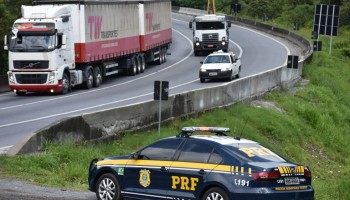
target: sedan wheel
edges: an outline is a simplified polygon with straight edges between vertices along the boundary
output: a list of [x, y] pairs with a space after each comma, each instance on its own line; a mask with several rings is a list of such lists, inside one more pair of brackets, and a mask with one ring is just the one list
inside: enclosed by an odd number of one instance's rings
[[118, 182], [114, 175], [113, 175], [109, 173], [103, 175], [98, 179], [96, 187], [96, 195], [98, 199], [99, 200], [120, 200], [121, 198], [120, 191], [120, 187]]
[[220, 188], [216, 187], [210, 189], [206, 192], [205, 193], [203, 197], [202, 200], [229, 200], [229, 198], [225, 191]]

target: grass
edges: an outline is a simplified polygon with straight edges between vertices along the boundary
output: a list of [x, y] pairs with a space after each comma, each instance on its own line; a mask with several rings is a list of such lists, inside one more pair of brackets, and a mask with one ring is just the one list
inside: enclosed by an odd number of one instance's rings
[[[322, 52], [315, 52], [313, 62], [304, 66], [303, 77], [311, 81], [302, 89], [293, 94], [288, 91], [275, 91], [268, 94], [264, 100], [272, 102], [284, 111], [280, 112], [270, 108], [256, 107], [239, 103], [229, 108], [216, 110], [202, 114], [197, 118], [178, 119], [161, 130], [161, 137], [173, 136], [184, 126], [222, 126], [231, 128], [231, 134], [257, 141], [295, 162], [308, 165], [311, 169], [313, 174], [313, 185], [315, 189], [316, 200], [334, 199], [345, 200], [350, 196], [350, 158], [350, 65], [350, 57], [347, 53], [350, 48], [349, 40], [343, 38], [350, 38], [350, 32], [346, 31], [341, 36], [334, 38], [331, 57], [328, 52], [329, 37], [321, 37], [324, 49]], [[12, 157], [0, 156], [0, 176], [12, 177], [31, 181], [37, 184], [63, 188], [71, 188], [79, 190], [86, 190], [87, 184], [87, 174], [89, 162], [95, 157], [102, 158], [107, 156], [128, 154], [145, 145], [159, 138], [156, 130], [127, 134], [120, 140], [106, 144], [93, 146], [86, 143], [58, 145], [48, 143], [45, 152], [33, 155], [23, 155]], [[302, 34], [307, 34], [311, 32], [304, 30]], [[301, 87], [301, 83], [295, 86]]]

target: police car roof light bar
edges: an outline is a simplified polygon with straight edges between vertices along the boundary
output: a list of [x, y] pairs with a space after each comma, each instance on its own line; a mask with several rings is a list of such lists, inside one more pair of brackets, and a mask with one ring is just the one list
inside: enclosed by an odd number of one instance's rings
[[181, 133], [178, 134], [177, 137], [188, 137], [194, 132], [207, 132], [214, 133], [218, 136], [228, 136], [224, 133], [226, 132], [230, 132], [230, 130], [229, 128], [219, 127], [183, 127]]

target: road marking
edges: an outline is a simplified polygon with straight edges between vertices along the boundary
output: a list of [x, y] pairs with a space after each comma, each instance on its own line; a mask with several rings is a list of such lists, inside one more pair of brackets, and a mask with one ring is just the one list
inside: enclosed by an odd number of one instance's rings
[[[152, 92], [153, 93], [149, 93], [143, 94], [138, 96], [107, 103], [94, 106], [80, 109], [62, 113], [60, 113], [48, 116], [17, 122], [1, 125], [0, 124], [0, 128], [7, 127], [15, 125], [27, 123], [41, 120], [60, 116], [74, 113], [91, 109], [105, 106], [125, 101], [134, 99], [152, 94], [154, 93]], [[111, 86], [82, 93], [79, 94], [69, 95], [70, 97], [73, 96], [84, 94], [96, 91], [103, 90], [114, 87], [127, 84], [153, 75], [173, 67], [184, 61], [190, 57], [192, 55], [193, 51], [193, 46], [192, 48], [188, 55], [179, 61], [165, 68], [163, 68], [157, 71], [152, 73], [132, 80], [118, 84]], [[68, 97], [60, 97], [58, 98], [40, 101], [14, 106], [2, 108], [0, 110], [3, 110], [11, 108], [16, 107], [26, 106], [39, 103], [50, 101], [58, 99], [66, 98]], [[178, 31], [174, 29], [173, 30], [182, 36], [187, 39], [187, 40], [192, 46], [192, 41], [191, 41], [184, 35]], [[170, 88], [174, 88], [179, 87], [184, 85], [184, 83], [181, 84]], [[134, 104], [127, 104], [129, 105], [133, 105], [142, 103], [147, 101], [142, 101], [144, 102], [138, 102]], [[191, 82], [187, 83], [188, 84]], [[117, 108], [119, 107], [114, 107]], [[102, 111], [104, 110], [99, 110]]]

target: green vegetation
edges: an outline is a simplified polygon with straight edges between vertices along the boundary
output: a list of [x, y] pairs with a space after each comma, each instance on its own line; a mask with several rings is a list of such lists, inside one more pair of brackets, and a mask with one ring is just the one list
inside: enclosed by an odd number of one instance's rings
[[[192, 118], [177, 120], [166, 127], [162, 127], [161, 137], [174, 136], [183, 126], [222, 126], [231, 128], [231, 134], [240, 136], [257, 141], [295, 162], [307, 165], [311, 168], [313, 175], [313, 185], [316, 191], [315, 195], [317, 200], [335, 199], [341, 200], [346, 199], [350, 196], [350, 158], [350, 73], [350, 37], [349, 24], [343, 24], [339, 36], [333, 38], [332, 52], [329, 56], [329, 37], [321, 37], [323, 44], [323, 51], [314, 53], [312, 62], [304, 66], [303, 77], [311, 82], [304, 87], [301, 83], [296, 86], [300, 87], [295, 94], [288, 91], [275, 91], [268, 94], [264, 100], [272, 102], [285, 112], [279, 112], [271, 108], [257, 107], [246, 105], [239, 103], [229, 108], [216, 110], [202, 114], [197, 118]], [[127, 134], [120, 140], [105, 144], [93, 146], [86, 143], [60, 145], [48, 144], [45, 152], [33, 155], [24, 155], [12, 157], [0, 156], [0, 175], [15, 177], [32, 181], [38, 184], [65, 188], [86, 189], [87, 185], [87, 174], [89, 162], [95, 157], [102, 158], [107, 156], [128, 154], [145, 145], [159, 138], [155, 130], [150, 131]], [[310, 21], [306, 21], [299, 33], [310, 39], [311, 34]], [[308, 5], [313, 6], [309, 3], [314, 1], [293, 1], [295, 8], [299, 6], [309, 10]], [[269, 23], [278, 23], [289, 16], [275, 16]], [[349, 7], [349, 1], [338, 1]], [[242, 1], [242, 5], [258, 1]], [[281, 26], [289, 27], [288, 23]], [[291, 8], [289, 14], [294, 14]], [[348, 16], [350, 12], [343, 13]], [[230, 3], [232, 1], [222, 1]]]

